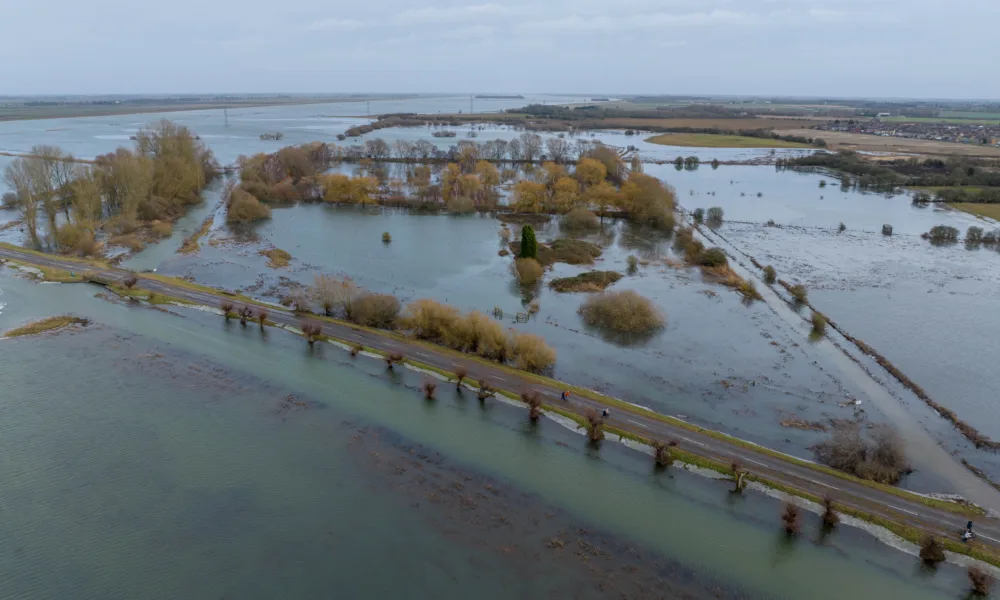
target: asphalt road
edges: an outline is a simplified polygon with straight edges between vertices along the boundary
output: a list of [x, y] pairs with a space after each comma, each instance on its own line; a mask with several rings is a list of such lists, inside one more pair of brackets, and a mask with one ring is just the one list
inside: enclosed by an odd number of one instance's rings
[[[751, 473], [784, 485], [822, 497], [829, 494], [838, 503], [890, 520], [956, 539], [965, 527], [968, 517], [929, 506], [917, 501], [858, 483], [662, 421], [612, 406], [608, 425], [652, 439], [666, 441], [675, 440], [685, 451], [728, 464], [736, 459]], [[347, 343], [357, 343], [385, 352], [397, 352], [414, 360], [448, 372], [464, 366], [470, 379], [488, 382], [492, 387], [516, 393], [528, 390], [538, 391], [544, 402], [582, 415], [587, 409], [602, 410], [606, 405], [574, 394], [569, 401], [561, 401], [562, 389], [518, 376], [510, 371], [429, 348], [345, 325], [316, 320], [326, 335]], [[88, 268], [56, 256], [44, 256], [0, 246], [0, 258], [12, 259], [22, 263], [78, 272], [86, 270], [99, 274], [103, 279], [120, 282], [134, 273], [141, 280], [136, 287], [211, 307], [218, 307], [226, 297], [222, 292], [210, 293], [150, 278], [119, 268]], [[983, 516], [974, 518], [979, 543], [1000, 552], [1000, 520]], [[268, 319], [282, 325], [299, 327], [302, 317], [284, 309], [268, 307]]]

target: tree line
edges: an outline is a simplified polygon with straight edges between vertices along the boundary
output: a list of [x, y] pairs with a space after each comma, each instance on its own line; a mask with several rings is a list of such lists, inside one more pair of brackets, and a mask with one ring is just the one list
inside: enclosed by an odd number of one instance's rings
[[[29, 156], [14, 159], [4, 172], [4, 181], [13, 190], [4, 195], [3, 204], [19, 210], [32, 247], [40, 247], [46, 242], [62, 250], [91, 254], [97, 251], [95, 234], [102, 230], [112, 233], [130, 232], [143, 225], [151, 226], [154, 221], [172, 221], [182, 214], [188, 206], [199, 201], [201, 191], [219, 172], [219, 166], [211, 151], [187, 128], [164, 120], [138, 131], [133, 148], [121, 147], [86, 164], [75, 163], [71, 154], [52, 146], [34, 146]], [[41, 215], [48, 235], [40, 235], [38, 228]]]

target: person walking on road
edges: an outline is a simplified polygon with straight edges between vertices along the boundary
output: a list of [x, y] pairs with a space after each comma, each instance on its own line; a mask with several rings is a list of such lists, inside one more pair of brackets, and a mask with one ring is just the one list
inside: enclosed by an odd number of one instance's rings
[[570, 393], [568, 390], [564, 390], [561, 395], [561, 400], [565, 402], [569, 400], [569, 397]]

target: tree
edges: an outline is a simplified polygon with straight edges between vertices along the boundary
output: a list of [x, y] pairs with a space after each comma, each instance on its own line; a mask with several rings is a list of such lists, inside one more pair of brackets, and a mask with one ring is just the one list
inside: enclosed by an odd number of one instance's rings
[[367, 156], [375, 160], [384, 160], [390, 156], [390, 148], [387, 142], [380, 138], [372, 139], [366, 140], [364, 145]]
[[414, 143], [414, 147], [413, 150], [417, 157], [425, 160], [433, 156], [437, 150], [434, 144], [426, 140], [421, 139]]
[[542, 145], [542, 139], [538, 134], [526, 132], [519, 136], [521, 146], [522, 156], [525, 161], [532, 162], [540, 156]]
[[395, 158], [402, 160], [411, 160], [414, 158], [415, 150], [413, 144], [405, 140], [397, 139], [392, 143], [392, 148]]
[[6, 168], [4, 172], [4, 180], [8, 186], [14, 190], [17, 197], [17, 206], [21, 211], [22, 221], [27, 228], [32, 246], [39, 246], [37, 227], [38, 198], [35, 193], [28, 158], [19, 158], [12, 161]]
[[482, 150], [483, 157], [489, 160], [497, 162], [502, 161], [507, 157], [507, 141], [500, 139], [496, 139], [484, 143]]
[[557, 163], [563, 163], [569, 158], [570, 148], [570, 144], [563, 138], [553, 137], [546, 140], [546, 146], [548, 153], [548, 157], [553, 161]]
[[566, 175], [565, 169], [560, 165], [550, 161], [548, 161], [543, 163], [542, 168], [544, 182], [549, 189], [551, 189], [556, 180]]
[[514, 194], [515, 208], [520, 212], [524, 212], [535, 213], [540, 212], [545, 208], [548, 198], [548, 192], [544, 184], [523, 180], [514, 185]]
[[530, 225], [523, 225], [522, 230], [521, 243], [519, 257], [523, 259], [537, 259], [537, 242], [534, 231]]
[[458, 142], [458, 152], [457, 159], [464, 173], [470, 173], [474, 171], [476, 163], [480, 157], [480, 148], [475, 142], [465, 140]]
[[507, 151], [511, 161], [519, 161], [524, 160], [522, 145], [520, 141], [516, 138], [509, 141], [507, 145]]
[[618, 191], [608, 181], [601, 181], [599, 184], [591, 187], [587, 190], [584, 197], [590, 203], [598, 208], [598, 213], [602, 220], [608, 211], [619, 205], [620, 198]]
[[441, 173], [440, 179], [441, 181], [441, 191], [442, 199], [447, 202], [460, 193], [459, 185], [462, 174], [461, 170], [458, 164], [454, 163], [448, 163]]
[[333, 315], [335, 311], [340, 311], [350, 318], [354, 302], [360, 294], [360, 289], [348, 278], [338, 279], [327, 275], [317, 274], [314, 278], [314, 283], [312, 287], [312, 295], [316, 302], [324, 311], [327, 316]]
[[566, 212], [572, 209], [580, 200], [580, 187], [578, 182], [574, 179], [567, 176], [563, 176], [556, 180], [552, 187], [552, 202], [556, 210], [560, 212]]
[[500, 173], [494, 165], [484, 160], [477, 161], [475, 172], [479, 176], [479, 181], [482, 187], [483, 195], [486, 202], [491, 205], [495, 204], [497, 197], [497, 191], [496, 189], [500, 182]]
[[601, 162], [591, 158], [581, 158], [577, 163], [575, 174], [577, 178], [585, 189], [599, 184], [605, 180], [607, 173], [606, 169]]

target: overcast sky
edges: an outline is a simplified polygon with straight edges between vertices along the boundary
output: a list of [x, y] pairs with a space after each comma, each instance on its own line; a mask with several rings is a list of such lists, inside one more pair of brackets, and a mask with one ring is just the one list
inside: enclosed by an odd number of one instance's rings
[[220, 92], [454, 92], [691, 93], [1000, 98], [1000, 0], [581, 0], [366, 0], [347, 3], [327, 0], [0, 0], [0, 94]]

